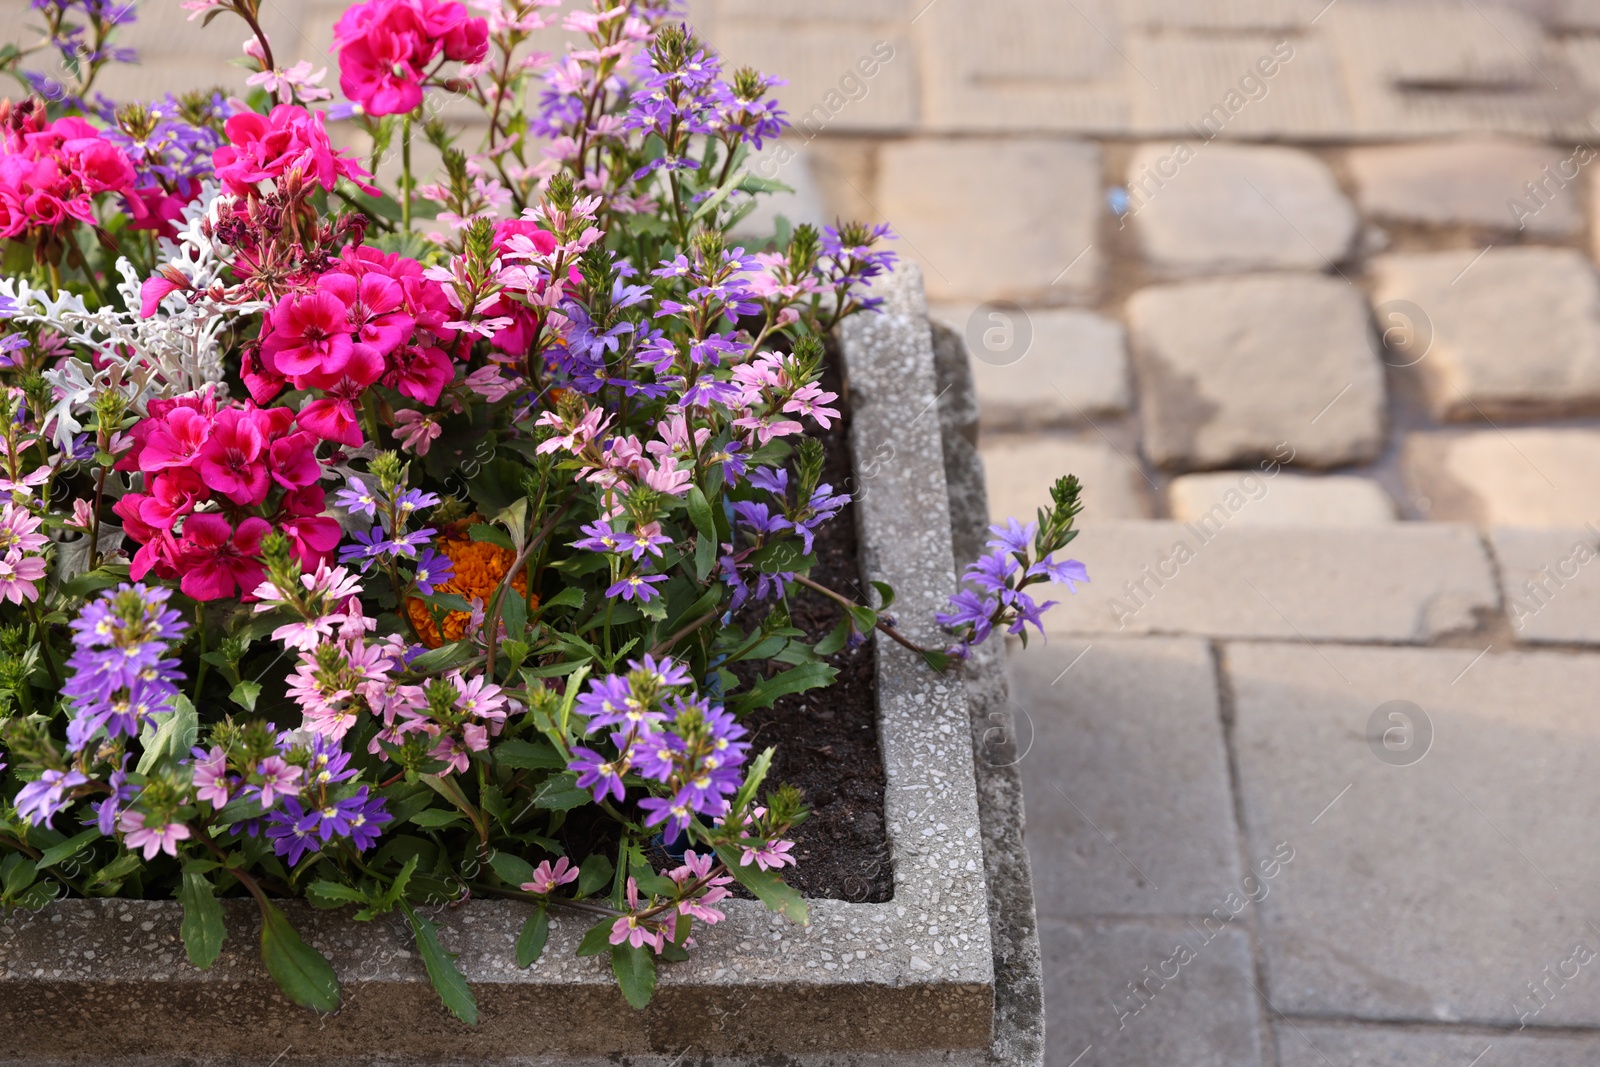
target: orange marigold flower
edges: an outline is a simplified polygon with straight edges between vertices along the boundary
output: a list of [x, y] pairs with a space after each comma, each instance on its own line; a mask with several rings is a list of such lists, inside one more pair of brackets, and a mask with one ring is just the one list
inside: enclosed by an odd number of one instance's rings
[[[469, 601], [480, 599], [486, 607], [508, 570], [515, 561], [515, 553], [490, 543], [447, 537], [436, 542], [436, 550], [451, 560], [455, 572], [450, 579], [435, 586], [435, 592], [456, 593]], [[439, 647], [445, 640], [456, 641], [465, 637], [470, 621], [470, 613], [458, 610], [448, 612], [443, 619], [443, 637], [433, 620], [429, 604], [414, 596], [407, 601], [407, 614], [423, 642], [430, 647]], [[526, 597], [527, 581], [526, 572], [520, 572], [512, 579], [512, 589]], [[532, 603], [536, 606], [539, 599], [535, 596]]]

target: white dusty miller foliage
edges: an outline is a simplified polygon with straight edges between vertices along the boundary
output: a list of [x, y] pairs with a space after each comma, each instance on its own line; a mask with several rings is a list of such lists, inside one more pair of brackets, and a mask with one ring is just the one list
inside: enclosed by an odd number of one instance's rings
[[35, 289], [22, 279], [0, 277], [0, 294], [17, 303], [13, 321], [45, 325], [95, 356], [102, 369], [74, 355], [43, 374], [56, 391], [57, 402], [48, 415], [55, 420], [53, 439], [64, 448], [83, 427], [77, 418], [104, 390], [121, 389], [132, 407], [141, 410], [150, 396], [173, 397], [212, 387], [224, 394], [222, 361], [217, 339], [231, 319], [264, 310], [267, 305], [256, 301], [233, 303], [212, 297], [214, 283], [220, 293], [226, 248], [201, 232], [204, 219], [216, 223], [218, 204], [230, 198], [209, 181], [186, 210], [176, 241], [160, 239], [161, 269], [174, 268], [188, 278], [194, 293], [168, 293], [150, 318], [140, 317], [142, 280], [126, 258], [118, 259], [120, 310], [110, 304], [90, 312], [79, 294]]

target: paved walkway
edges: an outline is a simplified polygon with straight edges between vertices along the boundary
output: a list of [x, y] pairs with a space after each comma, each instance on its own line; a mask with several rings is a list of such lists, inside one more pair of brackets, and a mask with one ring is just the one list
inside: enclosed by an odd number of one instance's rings
[[[798, 191], [782, 208], [794, 220], [850, 215], [890, 221], [923, 267], [937, 315], [967, 336], [979, 382], [993, 511], [1029, 515], [1056, 473], [1072, 469], [1088, 481], [1087, 531], [1076, 546], [1095, 582], [1056, 612], [1052, 639], [1012, 658], [1046, 967], [1051, 1067], [1538, 1067], [1600, 1063], [1600, 888], [1596, 861], [1600, 736], [1591, 706], [1600, 680], [1600, 279], [1593, 259], [1600, 230], [1600, 149], [1600, 0], [700, 0], [690, 17], [728, 58], [785, 74], [797, 135], [763, 163]], [[150, 65], [110, 88], [146, 94], [223, 79], [238, 36], [209, 32], [204, 50], [172, 54], [177, 5], [155, 0], [136, 35]], [[342, 5], [315, 0], [267, 0], [272, 31], [312, 59]]]

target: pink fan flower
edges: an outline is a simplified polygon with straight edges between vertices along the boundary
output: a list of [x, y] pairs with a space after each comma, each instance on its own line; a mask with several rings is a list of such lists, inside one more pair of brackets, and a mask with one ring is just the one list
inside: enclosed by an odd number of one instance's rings
[[130, 810], [121, 813], [118, 826], [125, 834], [124, 844], [131, 852], [143, 848], [145, 861], [154, 859], [157, 854], [164, 852], [170, 856], [177, 857], [177, 843], [190, 838], [192, 832], [184, 824], [175, 822], [169, 824], [152, 826], [146, 824], [144, 813]]
[[561, 885], [570, 883], [578, 879], [580, 871], [571, 865], [567, 857], [563, 856], [558, 859], [553, 868], [548, 861], [542, 861], [535, 870], [533, 880], [522, 884], [520, 888], [525, 891], [540, 894], [549, 894]]
[[13, 547], [0, 562], [0, 599], [20, 605], [25, 600], [38, 601], [38, 593], [34, 584], [46, 575], [46, 562], [40, 557], [25, 557]]

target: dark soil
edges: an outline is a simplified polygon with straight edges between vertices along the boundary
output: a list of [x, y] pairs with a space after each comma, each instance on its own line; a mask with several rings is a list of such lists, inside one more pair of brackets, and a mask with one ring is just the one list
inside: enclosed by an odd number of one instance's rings
[[[745, 719], [756, 752], [769, 745], [777, 746], [768, 782], [793, 784], [802, 791], [813, 814], [794, 834], [797, 866], [785, 869], [785, 879], [806, 897], [882, 903], [893, 898], [893, 876], [884, 815], [885, 776], [878, 737], [874, 639], [845, 649], [827, 660], [839, 670], [833, 686], [780, 698], [773, 706], [753, 713]], [[810, 574], [816, 582], [865, 603], [854, 503], [820, 529], [814, 545], [818, 562]], [[849, 399], [841, 380], [836, 352], [830, 349], [822, 381], [824, 389], [840, 394], [843, 417], [828, 431], [815, 431], [826, 447], [825, 480], [839, 490], [854, 484], [848, 439]], [[802, 588], [789, 604], [793, 624], [818, 640], [842, 618], [842, 609], [829, 599]]]
[[[800, 789], [812, 813], [793, 835], [796, 866], [783, 869], [784, 879], [806, 897], [879, 903], [893, 899], [893, 876], [884, 815], [885, 776], [877, 731], [874, 639], [827, 658], [839, 670], [833, 686], [786, 696], [742, 719], [754, 752], [776, 746], [767, 785], [791, 784]], [[810, 575], [817, 583], [867, 603], [860, 568], [855, 509], [852, 503], [819, 529], [813, 548], [818, 561]], [[837, 406], [845, 415], [829, 431], [814, 430], [825, 447], [824, 481], [841, 491], [854, 484], [848, 440], [849, 408], [835, 350], [830, 349], [821, 384], [842, 397]], [[574, 854], [615, 853], [617, 825], [593, 807], [577, 808], [557, 836]], [[789, 604], [791, 621], [813, 644], [836, 627], [844, 612], [833, 600], [799, 588]], [[783, 666], [742, 662], [731, 669], [744, 683]], [[769, 601], [746, 606], [738, 620], [747, 630], [755, 628], [772, 605]], [[659, 846], [647, 853], [653, 865], [662, 870], [678, 862]], [[734, 885], [735, 896], [750, 897], [742, 887]]]

